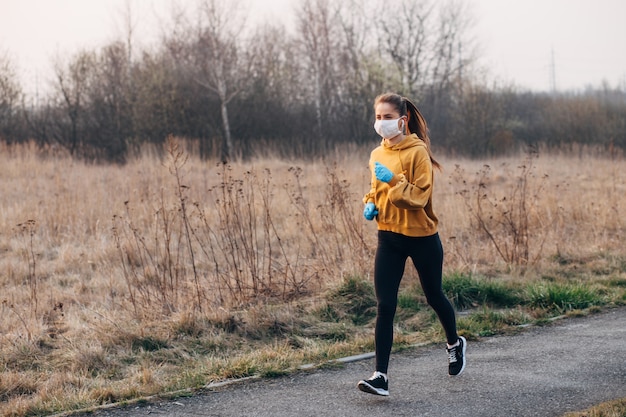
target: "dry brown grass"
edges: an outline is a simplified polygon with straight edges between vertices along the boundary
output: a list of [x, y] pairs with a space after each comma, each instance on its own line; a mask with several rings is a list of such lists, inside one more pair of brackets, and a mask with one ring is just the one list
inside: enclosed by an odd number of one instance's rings
[[[527, 184], [525, 221], [528, 234], [529, 257], [523, 266], [530, 266], [531, 273], [572, 261], [589, 260], [603, 253], [623, 256], [622, 241], [626, 223], [619, 212], [626, 202], [625, 162], [623, 158], [581, 157], [543, 154], [532, 158], [532, 170], [523, 174], [523, 166], [527, 166], [528, 156], [524, 156], [476, 161], [446, 161], [449, 168], [437, 185], [436, 209], [442, 218], [440, 232], [447, 245], [447, 267], [456, 270], [468, 269], [484, 272], [512, 269], [519, 273], [527, 270], [514, 262], [506, 263], [495, 249], [493, 242], [485, 234], [475, 216], [478, 197], [487, 208], [482, 215], [500, 243], [507, 241], [511, 230], [497, 225], [504, 221], [502, 213], [512, 211], [521, 198], [515, 189], [523, 175]], [[467, 197], [458, 193], [468, 189]], [[488, 176], [484, 177], [485, 167], [488, 167]], [[456, 164], [459, 168], [454, 172], [450, 172]], [[464, 203], [470, 201], [471, 209]], [[500, 205], [493, 209], [493, 203]], [[478, 187], [479, 182], [485, 186]]]
[[626, 398], [600, 404], [596, 406], [583, 411], [567, 413], [562, 417], [626, 417]]
[[[322, 359], [312, 341], [293, 337], [275, 346], [240, 348], [242, 340], [258, 340], [308, 326], [297, 318], [302, 305], [316, 306], [316, 297], [347, 275], [371, 275], [375, 242], [375, 224], [362, 220], [362, 197], [369, 187], [368, 149], [348, 149], [325, 161], [288, 161], [270, 158], [225, 166], [188, 157], [174, 147], [168, 152], [147, 152], [123, 166], [88, 165], [62, 155], [46, 156], [30, 145], [2, 148], [0, 176], [4, 187], [0, 209], [0, 283], [2, 290], [0, 309], [0, 409], [4, 415], [41, 414], [200, 385], [207, 379], [249, 375], [252, 371], [274, 372], [277, 351], [290, 364]], [[559, 269], [587, 269], [599, 273], [625, 268], [626, 252], [622, 245], [626, 223], [620, 213], [626, 205], [626, 161], [622, 158], [582, 157], [540, 154], [528, 176], [527, 219], [529, 259], [521, 264], [503, 260], [471, 211], [466, 195], [481, 192], [498, 201], [510, 196], [520, 176], [518, 166], [525, 156], [479, 161], [441, 158], [446, 169], [436, 177], [435, 209], [440, 218], [440, 231], [446, 252], [445, 271], [470, 271], [512, 279], [525, 279]], [[484, 187], [476, 187], [483, 165], [490, 165], [490, 175]], [[499, 242], [507, 241], [506, 231], [491, 226]], [[337, 342], [337, 354], [355, 349]], [[362, 347], [372, 341], [357, 338]], [[280, 310], [267, 307], [282, 302]]]

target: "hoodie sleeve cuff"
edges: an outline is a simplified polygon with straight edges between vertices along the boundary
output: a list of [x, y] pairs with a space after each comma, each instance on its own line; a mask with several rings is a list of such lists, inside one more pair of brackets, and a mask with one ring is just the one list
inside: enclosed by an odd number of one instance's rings
[[388, 183], [390, 187], [394, 187], [395, 186], [399, 183], [403, 181], [406, 181], [406, 178], [404, 174], [400, 173], [401, 174], [395, 174], [392, 178]]

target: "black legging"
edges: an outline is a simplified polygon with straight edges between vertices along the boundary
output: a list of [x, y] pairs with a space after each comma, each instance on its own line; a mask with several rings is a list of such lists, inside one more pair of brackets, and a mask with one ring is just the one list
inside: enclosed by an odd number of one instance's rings
[[374, 281], [377, 300], [377, 315], [375, 331], [376, 363], [376, 370], [387, 374], [389, 359], [393, 341], [393, 322], [396, 310], [399, 286], [403, 275], [407, 258], [411, 258], [420, 278], [420, 282], [428, 303], [435, 311], [444, 329], [448, 344], [455, 344], [458, 339], [454, 309], [442, 291], [442, 278], [443, 248], [438, 234], [426, 237], [410, 237], [387, 231], [378, 231], [378, 245], [376, 253]]

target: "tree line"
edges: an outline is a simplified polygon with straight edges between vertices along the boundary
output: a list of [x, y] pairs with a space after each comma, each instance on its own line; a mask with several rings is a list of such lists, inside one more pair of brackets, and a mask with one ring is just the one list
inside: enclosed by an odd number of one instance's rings
[[421, 109], [429, 123], [434, 148], [472, 157], [504, 154], [529, 143], [560, 147], [579, 143], [626, 149], [626, 91], [606, 85], [580, 92], [539, 93], [522, 90], [513, 85], [487, 81], [477, 66], [476, 42], [471, 35], [472, 23], [470, 5], [460, 0], [370, 0], [362, 1], [300, 0], [295, 4], [293, 30], [280, 23], [251, 24], [243, 9], [215, 0], [198, 0], [186, 8], [173, 8], [167, 25], [163, 28], [158, 46], [139, 49], [133, 37], [135, 17], [129, 3], [124, 19], [126, 37], [94, 49], [79, 51], [66, 60], [55, 60], [50, 93], [36, 103], [24, 93], [8, 56], [0, 54], [0, 140], [11, 143], [26, 141], [63, 147], [76, 157], [90, 160], [124, 162], [129, 154], [146, 143], [161, 144], [171, 135], [197, 141], [199, 155], [227, 160], [266, 151], [289, 156], [321, 156], [343, 143], [375, 143], [372, 101], [381, 92], [394, 91], [410, 97]]

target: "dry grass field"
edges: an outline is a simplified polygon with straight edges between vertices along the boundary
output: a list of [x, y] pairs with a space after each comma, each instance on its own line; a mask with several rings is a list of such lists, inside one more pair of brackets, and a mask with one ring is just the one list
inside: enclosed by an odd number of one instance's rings
[[[257, 373], [278, 374], [301, 364], [371, 348], [371, 328], [362, 329], [349, 339], [331, 336], [341, 324], [312, 323], [299, 318], [305, 309], [324, 309], [323, 295], [341, 285], [347, 277], [372, 275], [376, 225], [362, 219], [362, 197], [369, 187], [368, 149], [347, 148], [322, 161], [288, 161], [270, 157], [223, 166], [215, 161], [199, 161], [173, 141], [164, 152], [146, 150], [123, 166], [88, 164], [30, 146], [4, 146], [0, 155], [2, 191], [0, 213], [0, 410], [3, 415], [39, 415], [204, 385], [208, 381]], [[621, 155], [597, 155], [580, 151], [574, 155], [543, 152], [481, 161], [441, 157], [445, 171], [436, 174], [434, 201], [446, 254], [444, 272], [451, 275], [480, 276], [499, 282], [571, 282], [596, 284], [611, 281], [620, 289], [626, 281], [625, 217], [626, 199], [626, 159]], [[407, 268], [406, 286], [414, 284], [415, 274]], [[297, 328], [299, 337], [278, 338]], [[306, 338], [307, 331], [320, 339]]]

